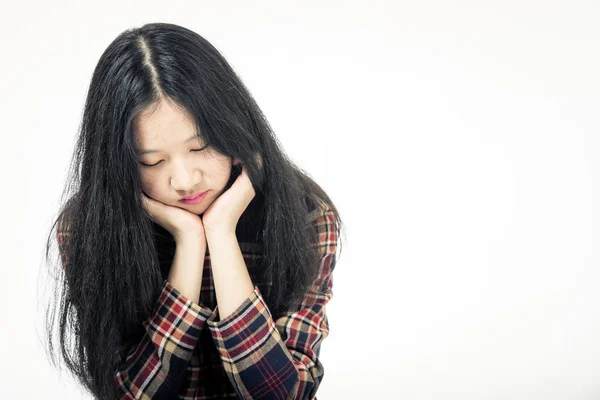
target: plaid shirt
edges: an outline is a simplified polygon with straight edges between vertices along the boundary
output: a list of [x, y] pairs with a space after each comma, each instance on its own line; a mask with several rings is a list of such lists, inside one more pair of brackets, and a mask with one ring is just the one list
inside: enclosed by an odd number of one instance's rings
[[[319, 208], [310, 213], [309, 218], [316, 232], [320, 261], [319, 273], [311, 288], [304, 297], [300, 307], [275, 320], [257, 285], [252, 293], [231, 315], [221, 321], [217, 320], [218, 310], [211, 271], [209, 250], [205, 259], [202, 285], [199, 302], [193, 302], [165, 280], [153, 313], [144, 323], [145, 333], [140, 342], [132, 347], [115, 373], [115, 380], [123, 399], [315, 399], [317, 389], [324, 376], [324, 368], [318, 357], [322, 341], [329, 335], [329, 328], [325, 307], [332, 296], [332, 274], [336, 261], [337, 237], [334, 228], [334, 216], [330, 209]], [[259, 245], [242, 240], [250, 222], [242, 216], [238, 224], [238, 239], [249, 273], [255, 266], [254, 258], [260, 250]]]

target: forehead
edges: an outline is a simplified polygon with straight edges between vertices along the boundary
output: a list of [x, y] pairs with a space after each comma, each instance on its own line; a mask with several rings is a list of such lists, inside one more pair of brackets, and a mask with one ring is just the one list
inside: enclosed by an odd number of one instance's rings
[[171, 102], [162, 100], [158, 103], [153, 104], [146, 109], [139, 113], [134, 122], [134, 132], [136, 144], [140, 146], [155, 144], [166, 144], [172, 141], [176, 143], [181, 143], [183, 139], [186, 139], [197, 132], [197, 128], [194, 122], [182, 108], [175, 105]]

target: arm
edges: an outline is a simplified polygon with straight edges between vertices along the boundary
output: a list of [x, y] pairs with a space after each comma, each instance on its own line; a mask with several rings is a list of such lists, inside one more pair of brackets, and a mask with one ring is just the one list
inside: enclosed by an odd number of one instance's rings
[[[220, 321], [216, 321], [220, 302], [207, 321], [210, 331], [221, 357], [223, 366], [239, 397], [245, 399], [313, 399], [324, 374], [324, 368], [318, 357], [322, 343], [329, 333], [329, 327], [325, 307], [332, 296], [332, 272], [335, 267], [337, 238], [334, 228], [334, 215], [329, 209], [317, 215], [313, 222], [319, 238], [317, 245], [320, 253], [320, 263], [319, 274], [312, 287], [305, 296], [299, 309], [276, 320], [275, 321], [257, 286], [252, 292], [233, 312], [223, 315]], [[215, 257], [212, 249], [210, 257]]]
[[124, 361], [119, 365], [115, 378], [123, 399], [152, 398], [176, 398], [184, 376], [206, 320], [211, 310], [190, 300], [198, 299], [202, 278], [202, 268], [206, 249], [199, 245], [196, 237], [190, 237], [178, 241], [168, 278], [165, 282], [152, 316], [144, 322], [145, 334], [135, 348], [130, 349]]
[[[238, 308], [241, 303], [253, 292], [254, 287], [237, 240], [235, 233], [229, 233], [217, 237], [211, 236], [207, 237], [208, 245], [210, 249], [212, 270], [219, 315], [223, 318], [229, 315]], [[213, 267], [215, 266], [225, 266], [226, 268]]]
[[205, 322], [210, 313], [209, 309], [191, 301], [165, 279], [153, 316], [144, 322], [145, 334], [139, 343], [131, 349], [116, 371], [115, 380], [123, 399], [168, 399], [177, 398], [181, 382]]
[[[122, 399], [167, 399], [176, 398], [183, 378], [202, 329], [211, 310], [190, 300], [183, 290], [193, 296], [199, 288], [202, 277], [202, 265], [204, 257], [204, 250], [200, 251], [190, 241], [188, 245], [178, 244], [168, 280], [164, 281], [162, 289], [152, 314], [143, 324], [145, 331], [139, 342], [129, 348], [115, 372], [114, 379]], [[64, 230], [58, 230], [57, 237], [63, 266], [67, 265], [64, 249], [70, 235]], [[183, 283], [181, 291], [172, 284], [171, 280]], [[199, 276], [194, 274], [195, 270], [188, 265], [199, 265]], [[198, 289], [194, 288], [198, 281]]]

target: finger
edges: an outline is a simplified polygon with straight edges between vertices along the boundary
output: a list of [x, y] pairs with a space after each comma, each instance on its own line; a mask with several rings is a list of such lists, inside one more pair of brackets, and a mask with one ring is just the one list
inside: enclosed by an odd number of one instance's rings
[[156, 207], [154, 203], [153, 204], [153, 200], [144, 194], [142, 194], [142, 204], [145, 210], [153, 220], [154, 219], [156, 218]]
[[150, 198], [144, 194], [142, 194], [141, 197], [142, 203], [144, 206], [145, 207], [151, 207]]
[[251, 198], [253, 198], [256, 194], [252, 183], [245, 167], [243, 167], [240, 176], [237, 178], [242, 179], [246, 182], [245, 183], [249, 189], [248, 191], [251, 193]]
[[250, 180], [249, 176], [247, 172], [247, 168], [244, 166], [241, 167], [241, 172], [239, 176], [238, 175], [238, 179], [243, 179], [249, 182]]

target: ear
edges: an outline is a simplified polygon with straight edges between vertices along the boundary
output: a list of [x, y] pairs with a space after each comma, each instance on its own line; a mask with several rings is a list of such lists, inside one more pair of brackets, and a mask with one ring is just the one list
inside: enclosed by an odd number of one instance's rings
[[234, 158], [232, 162], [233, 167], [234, 166], [237, 165], [241, 163], [241, 160], [237, 159], [238, 158]]

